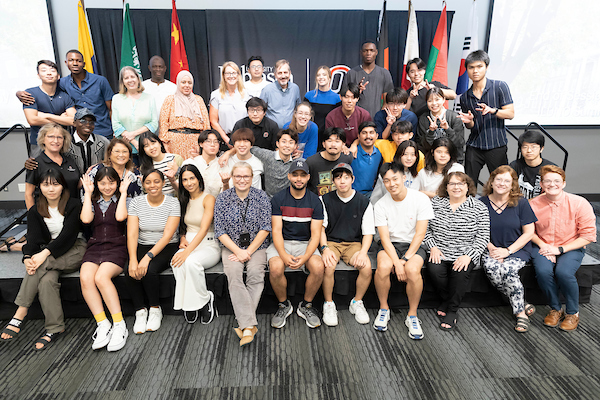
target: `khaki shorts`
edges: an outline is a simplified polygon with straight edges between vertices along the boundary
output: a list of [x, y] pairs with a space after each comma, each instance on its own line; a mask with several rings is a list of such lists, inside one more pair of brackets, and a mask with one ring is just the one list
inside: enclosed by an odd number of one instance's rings
[[[294, 257], [298, 257], [303, 256], [306, 252], [307, 247], [309, 242], [307, 241], [288, 240], [284, 240], [284, 248], [287, 253]], [[267, 263], [272, 257], [279, 257], [279, 254], [272, 242], [266, 250]], [[317, 248], [313, 254], [314, 255], [321, 256]], [[286, 266], [286, 270], [292, 270], [292, 269]], [[305, 269], [305, 265], [301, 268]]]
[[328, 241], [327, 244], [330, 250], [332, 250], [336, 256], [337, 260], [341, 259], [349, 266], [351, 266], [350, 261], [353, 256], [360, 251], [362, 247], [362, 243], [358, 242], [334, 242]]

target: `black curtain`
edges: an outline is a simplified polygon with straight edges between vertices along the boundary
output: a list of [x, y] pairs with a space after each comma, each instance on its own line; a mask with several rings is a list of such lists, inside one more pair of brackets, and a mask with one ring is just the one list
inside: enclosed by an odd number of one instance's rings
[[[211, 90], [217, 89], [219, 81], [219, 68], [225, 61], [232, 60], [242, 67], [250, 55], [262, 55], [267, 67], [272, 68], [277, 59], [287, 58], [291, 63], [294, 80], [300, 87], [302, 93], [314, 87], [314, 75], [319, 65], [346, 65], [351, 68], [361, 63], [359, 47], [366, 40], [375, 41], [377, 34], [379, 12], [374, 10], [272, 11], [274, 10], [179, 10], [178, 13], [191, 72], [195, 78], [194, 92], [201, 95], [208, 103]], [[118, 77], [120, 58], [122, 27], [122, 10], [88, 8], [88, 15], [100, 74], [106, 77], [114, 90], [118, 90]], [[131, 17], [144, 80], [150, 76], [147, 66], [149, 58], [155, 54], [162, 55], [169, 68], [171, 9], [150, 10], [132, 9]], [[396, 85], [401, 80], [408, 18], [408, 11], [388, 11], [389, 29], [390, 71]], [[420, 56], [426, 63], [440, 16], [439, 11], [417, 11]], [[448, 36], [450, 32], [454, 12], [448, 11]]]

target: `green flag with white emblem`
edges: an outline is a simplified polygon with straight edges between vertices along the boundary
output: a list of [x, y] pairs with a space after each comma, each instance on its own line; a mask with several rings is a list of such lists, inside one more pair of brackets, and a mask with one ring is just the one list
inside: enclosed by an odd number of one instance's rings
[[121, 55], [121, 60], [120, 67], [121, 69], [126, 66], [130, 66], [134, 68], [141, 77], [141, 72], [137, 49], [134, 37], [134, 35], [129, 12], [129, 4], [126, 2], [123, 24]]

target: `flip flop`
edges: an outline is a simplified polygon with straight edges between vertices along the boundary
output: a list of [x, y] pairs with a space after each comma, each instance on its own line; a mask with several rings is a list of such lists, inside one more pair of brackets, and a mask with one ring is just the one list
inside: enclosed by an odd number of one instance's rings
[[532, 304], [526, 304], [524, 310], [524, 311], [528, 317], [532, 316], [536, 311], [536, 309], [534, 305]]
[[[520, 333], [524, 333], [528, 331], [529, 330], [530, 322], [529, 318], [525, 317], [517, 317], [516, 320], [515, 331], [519, 332]], [[517, 329], [520, 328], [522, 329]]]
[[[35, 342], [35, 344], [39, 344], [38, 343], [43, 345], [44, 346], [40, 348], [36, 348], [34, 344], [34, 350], [39, 351], [45, 350], [46, 349], [52, 346], [61, 335], [65, 331], [61, 332], [51, 333], [47, 332]], [[50, 340], [46, 339], [47, 336]]]
[[[23, 321], [16, 318], [12, 318], [11, 320], [5, 327], [2, 331], [1, 334], [5, 334], [10, 335], [12, 336], [6, 339], [2, 339], [0, 336], [0, 341], [4, 342], [8, 342], [16, 338], [21, 331], [23, 327]], [[11, 329], [7, 328], [10, 326], [15, 327], [15, 328], [19, 328], [19, 331], [15, 331]]]

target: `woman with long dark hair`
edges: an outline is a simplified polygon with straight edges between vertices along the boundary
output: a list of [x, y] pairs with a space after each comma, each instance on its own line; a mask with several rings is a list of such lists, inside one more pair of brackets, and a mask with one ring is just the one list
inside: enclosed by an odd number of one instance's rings
[[211, 322], [215, 315], [213, 292], [207, 290], [204, 270], [215, 266], [221, 258], [221, 251], [214, 237], [213, 217], [214, 213], [215, 197], [204, 191], [204, 182], [199, 170], [196, 166], [188, 164], [182, 167], [179, 174], [179, 196], [181, 219], [179, 230], [180, 236], [180, 250], [172, 257], [171, 264], [176, 281], [176, 286], [174, 300], [174, 309], [184, 311], [184, 316], [189, 323], [197, 321], [199, 309], [201, 316], [201, 323], [206, 324]]
[[457, 162], [457, 152], [456, 148], [451, 140], [445, 137], [436, 139], [432, 144], [430, 151], [426, 153], [425, 164], [425, 168], [418, 174], [418, 189], [432, 198], [436, 196], [437, 191], [442, 181], [447, 174], [451, 172], [464, 172], [464, 167]]
[[140, 170], [142, 174], [154, 169], [160, 170], [166, 177], [163, 189], [163, 194], [175, 196], [178, 187], [177, 178], [177, 173], [179, 168], [183, 162], [183, 158], [177, 154], [167, 153], [163, 144], [157, 135], [151, 132], [141, 134], [139, 139], [140, 149], [139, 157], [140, 163]]
[[15, 301], [18, 308], [12, 319], [1, 333], [1, 341], [13, 340], [21, 332], [23, 320], [37, 295], [45, 316], [45, 333], [35, 344], [35, 350], [43, 350], [52, 345], [65, 330], [65, 326], [60, 294], [60, 285], [58, 281], [60, 274], [78, 270], [86, 247], [85, 240], [79, 237], [81, 225], [80, 220], [81, 203], [75, 198], [70, 198], [68, 185], [61, 172], [54, 169], [40, 170], [38, 186], [40, 193], [35, 205], [29, 209], [27, 219], [27, 243], [23, 248], [23, 262], [27, 271]]

